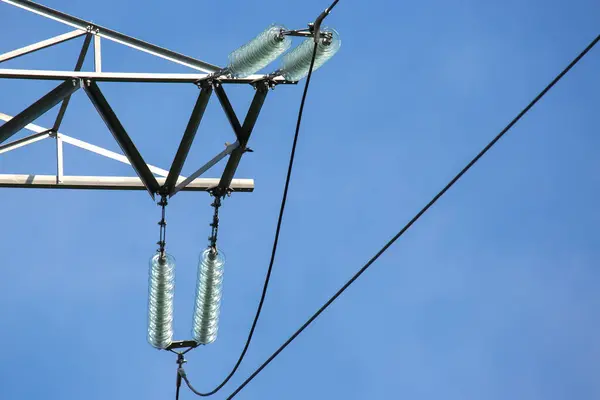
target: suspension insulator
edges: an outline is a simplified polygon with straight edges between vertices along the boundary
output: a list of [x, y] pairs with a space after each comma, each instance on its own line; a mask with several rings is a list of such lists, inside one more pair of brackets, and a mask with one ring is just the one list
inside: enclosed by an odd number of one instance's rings
[[222, 286], [225, 258], [222, 252], [212, 248], [208, 248], [201, 253], [198, 269], [198, 273], [196, 291], [196, 297], [193, 318], [193, 325], [192, 336], [195, 341], [200, 344], [208, 344], [214, 342], [217, 336], [220, 308], [222, 293]]

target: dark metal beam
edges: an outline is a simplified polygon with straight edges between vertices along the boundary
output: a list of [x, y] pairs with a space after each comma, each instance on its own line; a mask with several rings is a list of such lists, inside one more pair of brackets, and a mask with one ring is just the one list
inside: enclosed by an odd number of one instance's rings
[[256, 92], [245, 119], [243, 125], [237, 134], [238, 140], [240, 145], [231, 153], [224, 171], [218, 186], [218, 190], [223, 191], [229, 189], [231, 183], [243, 155], [247, 150], [246, 146], [268, 93], [269, 88], [267, 82], [259, 82], [256, 87]]
[[212, 87], [207, 85], [202, 88], [194, 107], [185, 131], [182, 138], [178, 149], [173, 161], [163, 189], [170, 195], [174, 195], [175, 186], [195, 137], [212, 92]]
[[218, 82], [214, 82], [214, 88], [215, 92], [228, 119], [234, 131], [236, 136], [240, 142], [240, 136], [242, 128], [239, 121], [222, 85]]
[[[74, 71], [81, 71], [91, 40], [93, 35], [89, 33], [86, 36], [75, 67]], [[60, 109], [52, 129], [53, 132], [58, 132], [70, 101], [71, 96], [67, 96], [63, 101]]]
[[97, 84], [92, 81], [88, 81], [84, 86], [85, 91], [117, 142], [153, 199], [155, 193], [159, 192], [160, 186], [157, 180], [152, 173], [112, 109], [105, 98]]
[[170, 344], [166, 349], [167, 350], [182, 348], [194, 348], [200, 345], [196, 342], [192, 340], [185, 340], [183, 341], [175, 341]]
[[248, 111], [242, 127], [242, 138], [241, 142], [244, 147], [246, 145], [250, 137], [250, 135], [255, 125], [265, 100], [268, 93], [268, 87], [266, 82], [262, 85], [258, 85], [256, 91], [255, 95]]
[[0, 143], [2, 143], [29, 124], [55, 106], [64, 99], [80, 88], [80, 80], [70, 79], [58, 86], [22, 112], [0, 127]]

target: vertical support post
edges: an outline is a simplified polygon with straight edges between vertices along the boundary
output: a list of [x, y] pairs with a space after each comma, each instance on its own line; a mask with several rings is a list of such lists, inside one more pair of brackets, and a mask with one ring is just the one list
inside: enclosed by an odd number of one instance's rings
[[63, 180], [63, 143], [62, 138], [57, 133], [55, 136], [56, 141], [57, 161], [57, 173], [56, 182], [57, 184], [61, 184]]
[[100, 72], [102, 71], [101, 48], [101, 37], [98, 35], [94, 35], [94, 58], [95, 72]]

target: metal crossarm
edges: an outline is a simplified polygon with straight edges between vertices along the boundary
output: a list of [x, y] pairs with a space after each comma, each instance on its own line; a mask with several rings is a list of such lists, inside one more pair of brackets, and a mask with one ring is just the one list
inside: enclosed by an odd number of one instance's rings
[[[134, 177], [92, 176], [63, 176], [60, 183], [56, 183], [56, 176], [52, 175], [26, 175], [0, 174], [0, 187], [15, 188], [33, 188], [56, 189], [89, 189], [112, 190], [148, 190], [138, 178]], [[185, 188], [186, 191], [208, 191], [213, 188], [218, 184], [218, 178], [206, 178], [196, 180]], [[232, 183], [233, 189], [237, 192], [252, 192], [254, 187], [254, 181], [251, 179], [235, 179]], [[158, 182], [164, 184], [165, 178], [158, 178]]]
[[[49, 80], [62, 81], [69, 78], [87, 79], [102, 82], [136, 82], [159, 83], [177, 83], [196, 84], [198, 82], [214, 78], [209, 74], [197, 73], [144, 73], [136, 72], [132, 73], [126, 72], [95, 72], [83, 71], [79, 72], [67, 71], [41, 70], [7, 69], [0, 69], [0, 78], [13, 79]], [[253, 84], [265, 78], [263, 75], [252, 75], [245, 78], [230, 78], [226, 76], [222, 76], [213, 79], [219, 82], [225, 84]], [[272, 82], [279, 84], [296, 84], [296, 82], [290, 82], [281, 77], [273, 77]]]
[[[2, 2], [59, 22], [76, 29], [0, 55], [0, 63], [83, 36], [83, 42], [74, 70], [6, 69], [0, 68], [0, 79], [18, 79], [59, 81], [60, 85], [13, 118], [0, 113], [0, 120], [6, 121], [0, 128], [0, 154], [10, 151], [47, 138], [56, 139], [56, 176], [26, 175], [0, 175], [0, 187], [78, 188], [111, 189], [146, 189], [153, 199], [157, 193], [171, 197], [180, 191], [197, 190], [217, 191], [222, 194], [233, 191], [253, 191], [254, 181], [233, 179], [243, 154], [249, 151], [247, 144], [269, 89], [281, 84], [297, 84], [287, 80], [280, 74], [252, 74], [248, 76], [232, 74], [220, 67], [129, 36], [28, 0], [0, 0]], [[145, 163], [145, 161], [99, 88], [98, 82], [135, 82], [192, 84], [201, 88], [169, 170], [165, 170]], [[180, 176], [211, 96], [215, 92], [237, 139], [187, 177]], [[66, 114], [72, 94], [81, 87], [83, 88], [124, 154], [119, 154], [59, 133], [60, 128]], [[193, 69], [192, 73], [107, 72], [102, 64], [102, 39], [106, 39]], [[64, 142], [132, 166], [138, 177], [93, 177], [63, 176], [63, 146]], [[253, 86], [256, 92], [243, 123], [237, 117], [224, 89], [224, 84], [245, 84]], [[45, 129], [31, 123], [58, 104], [62, 103], [51, 129]], [[200, 177], [224, 158], [229, 158], [220, 178], [205, 179]], [[9, 143], [3, 143], [22, 129], [34, 130], [35, 134]], [[84, 71], [83, 65], [93, 40], [93, 70]]]
[[[139, 178], [131, 177], [97, 176], [62, 176], [62, 160], [57, 158], [58, 167], [57, 176], [44, 175], [0, 174], [0, 187], [25, 188], [78, 189], [127, 190], [144, 190], [145, 186]], [[55, 138], [60, 144], [65, 143], [116, 161], [132, 165], [126, 156], [58, 132], [33, 124], [28, 124], [24, 129], [34, 132], [34, 134], [12, 142], [0, 145], [0, 155], [48, 138]], [[196, 179], [199, 175], [188, 178], [181, 176], [177, 177], [177, 184], [184, 191], [207, 191], [218, 185], [219, 178], [208, 178]], [[237, 192], [252, 192], [254, 188], [254, 181], [250, 179], [233, 179], [232, 188]], [[164, 178], [157, 178], [159, 185], [164, 185], [169, 171], [148, 164], [149, 171]], [[0, 119], [7, 122], [13, 118], [9, 115], [0, 112]]]

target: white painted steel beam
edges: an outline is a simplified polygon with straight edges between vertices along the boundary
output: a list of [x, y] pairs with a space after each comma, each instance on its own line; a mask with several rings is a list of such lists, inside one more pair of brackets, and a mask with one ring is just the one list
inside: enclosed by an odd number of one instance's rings
[[102, 68], [101, 45], [101, 37], [95, 34], [94, 39], [94, 60], [95, 72], [102, 72]]
[[6, 144], [0, 145], [0, 154], [2, 154], [13, 150], [50, 137], [50, 133], [46, 131], [40, 131], [40, 132], [21, 139], [16, 140], [12, 142]]
[[[61, 182], [57, 184], [57, 176], [53, 175], [28, 175], [0, 174], [0, 187], [21, 188], [66, 189], [89, 189], [112, 190], [146, 190], [146, 188], [138, 177], [118, 177], [96, 176], [63, 176]], [[216, 187], [219, 183], [219, 178], [199, 178], [187, 185], [182, 191], [207, 191], [212, 188]], [[254, 179], [234, 179], [231, 184], [231, 188], [237, 192], [252, 192], [254, 189]], [[159, 182], [162, 186], [167, 178], [158, 178]]]
[[17, 49], [0, 55], [0, 63], [6, 61], [55, 45], [75, 38], [86, 34], [86, 31], [77, 29], [73, 31], [60, 35]]
[[[210, 78], [209, 74], [160, 73], [135, 73], [113, 72], [60, 71], [44, 70], [0, 69], [0, 78], [19, 79], [54, 80], [59, 80], [63, 81], [70, 78], [83, 79], [90, 79], [95, 81], [118, 82], [144, 82], [167, 83], [193, 83]], [[234, 79], [223, 76], [214, 79], [224, 83], [231, 83], [250, 84], [268, 77], [265, 75], [252, 75], [245, 78]], [[280, 76], [271, 79], [278, 84], [296, 84], [296, 82], [290, 82]]]

